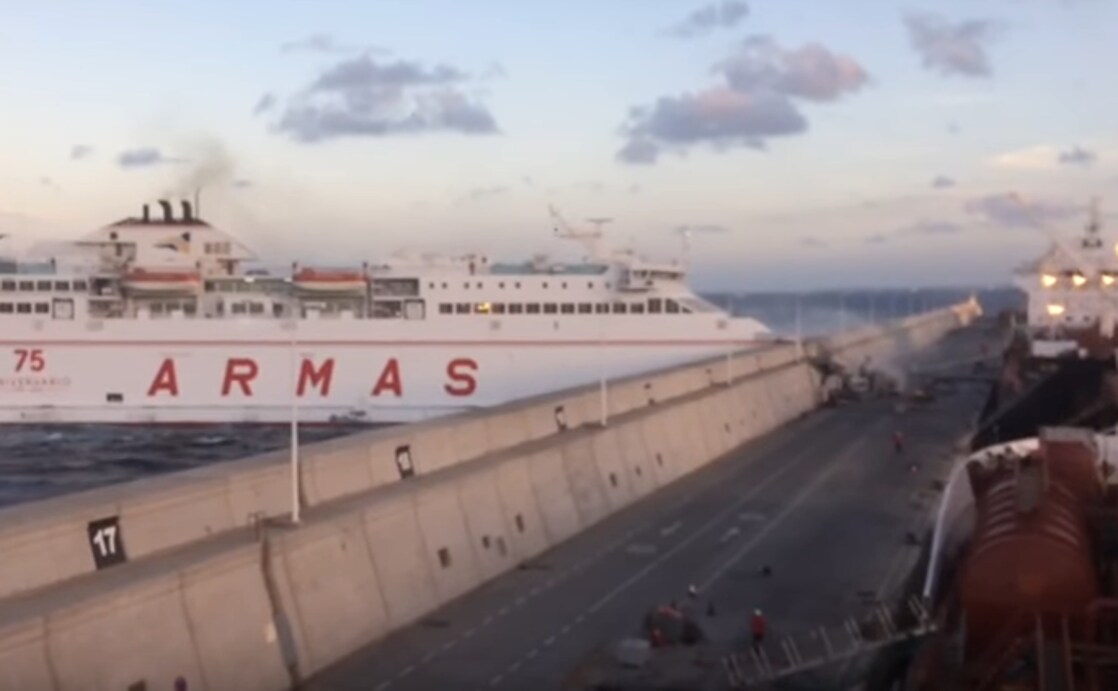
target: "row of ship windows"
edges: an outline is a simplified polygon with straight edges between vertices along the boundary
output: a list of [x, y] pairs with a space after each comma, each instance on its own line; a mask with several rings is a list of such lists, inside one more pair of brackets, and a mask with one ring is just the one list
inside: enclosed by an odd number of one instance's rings
[[64, 281], [52, 281], [48, 280], [26, 281], [5, 280], [0, 282], [0, 292], [67, 292], [72, 290], [76, 292], [88, 292], [88, 284], [86, 280]]
[[46, 302], [29, 303], [29, 302], [12, 303], [8, 302], [0, 302], [0, 315], [9, 314], [50, 314], [51, 310], [50, 303]]
[[675, 300], [654, 298], [646, 302], [577, 303], [440, 303], [438, 310], [440, 314], [629, 314], [689, 313], [688, 309], [680, 306]]
[[[473, 285], [478, 289], [484, 289], [484, 282], [479, 281], [474, 283], [468, 282], [463, 282], [463, 288], [469, 290]], [[502, 281], [497, 283], [498, 289], [506, 289], [506, 283]], [[562, 289], [568, 289], [568, 282], [561, 282], [558, 286]], [[595, 285], [593, 281], [587, 281], [587, 288], [593, 289]], [[522, 287], [520, 282], [513, 282], [513, 288], [518, 289]], [[437, 284], [434, 282], [429, 282], [429, 289], [436, 289]], [[448, 289], [448, 282], [441, 282], [441, 289]], [[549, 288], [549, 282], [542, 282], [541, 287], [545, 289]], [[611, 288], [611, 282], [605, 282], [603, 286], [607, 289]]]

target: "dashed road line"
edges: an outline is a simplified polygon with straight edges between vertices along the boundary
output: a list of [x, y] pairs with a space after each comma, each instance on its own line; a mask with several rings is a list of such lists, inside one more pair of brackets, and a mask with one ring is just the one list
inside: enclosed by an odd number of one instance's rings
[[668, 537], [675, 533], [682, 525], [682, 521], [677, 520], [673, 523], [665, 528], [661, 529], [660, 534], [661, 536]]
[[823, 484], [842, 467], [842, 463], [835, 461], [840, 461], [866, 444], [870, 436], [866, 435], [831, 462], [827, 469], [813, 477], [809, 484], [805, 487], [775, 516], [748, 541], [727, 560], [715, 570], [713, 574], [697, 586], [701, 591], [709, 591], [711, 586], [759, 542], [774, 530]]
[[724, 543], [732, 539], [740, 534], [740, 530], [737, 526], [733, 526], [726, 531], [719, 539], [719, 543]]

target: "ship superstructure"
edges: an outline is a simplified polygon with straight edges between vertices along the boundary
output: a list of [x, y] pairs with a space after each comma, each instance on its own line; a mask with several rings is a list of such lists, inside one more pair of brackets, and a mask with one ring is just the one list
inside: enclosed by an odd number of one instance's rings
[[308, 266], [295, 262], [285, 271], [250, 270], [256, 254], [236, 238], [196, 217], [189, 202], [182, 202], [180, 215], [169, 201], [161, 200], [158, 216], [146, 205], [141, 215], [103, 227], [45, 257], [0, 260], [0, 422], [278, 422], [290, 419], [293, 404], [305, 421], [405, 422], [429, 417], [740, 350], [772, 337], [755, 319], [734, 317], [691, 292], [683, 262], [649, 262], [628, 251], [606, 251], [601, 230], [574, 230], [556, 214], [556, 236], [584, 243], [590, 251], [584, 261], [560, 264], [541, 256], [519, 264], [496, 263], [481, 253], [461, 257], [403, 256], [341, 268]]
[[1044, 256], [1015, 271], [1014, 283], [1028, 295], [1028, 328], [1031, 344], [1031, 355], [1040, 358], [1052, 358], [1066, 356], [1112, 358], [1115, 345], [1115, 321], [1118, 316], [1118, 246], [1105, 242], [1102, 235], [1097, 200], [1092, 207], [1090, 218], [1081, 237], [1074, 241], [1065, 241], [1053, 235], [1053, 245]]

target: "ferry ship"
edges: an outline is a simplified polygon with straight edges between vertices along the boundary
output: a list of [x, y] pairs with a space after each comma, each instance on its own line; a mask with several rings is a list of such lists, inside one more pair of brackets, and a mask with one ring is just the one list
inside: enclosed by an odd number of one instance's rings
[[1048, 232], [1053, 244], [1043, 256], [1017, 269], [1014, 273], [1014, 284], [1028, 296], [1026, 332], [1029, 338], [1030, 356], [1041, 359], [1070, 358], [1112, 359], [1118, 343], [1115, 320], [1118, 315], [1118, 246], [1105, 243], [1102, 236], [1098, 199], [1093, 199], [1089, 218], [1082, 235], [1074, 241], [1069, 241], [1052, 232]]
[[53, 254], [0, 260], [0, 423], [273, 423], [290, 421], [294, 413], [301, 422], [409, 422], [746, 349], [774, 338], [766, 327], [755, 319], [734, 317], [689, 290], [684, 262], [652, 263], [628, 251], [607, 249], [600, 225], [576, 230], [553, 210], [556, 237], [583, 243], [589, 256], [568, 265], [541, 257], [519, 264], [498, 263], [479, 253], [460, 257], [404, 256], [342, 268], [293, 264], [282, 272], [252, 269], [256, 254], [230, 234], [198, 218], [189, 202], [159, 201], [159, 216], [146, 204], [140, 217], [126, 218], [59, 247]]

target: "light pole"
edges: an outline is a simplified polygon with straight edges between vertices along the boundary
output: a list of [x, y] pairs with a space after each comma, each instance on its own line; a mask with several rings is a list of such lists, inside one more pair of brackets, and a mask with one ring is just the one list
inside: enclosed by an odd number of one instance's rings
[[605, 345], [605, 324], [609, 314], [609, 310], [613, 308], [611, 303], [606, 301], [601, 317], [598, 321], [599, 351], [599, 387], [600, 409], [600, 423], [603, 428], [607, 426], [608, 422], [608, 407], [607, 384], [605, 368], [605, 360], [607, 351]]
[[[730, 386], [733, 378], [732, 369], [732, 359], [736, 343], [731, 339], [727, 349], [726, 358], [726, 385]], [[730, 321], [734, 316], [734, 294], [729, 294], [727, 301], [727, 310]]]
[[795, 295], [795, 340], [797, 351], [797, 358], [803, 359], [802, 334], [801, 301], [801, 294], [797, 292]]
[[298, 311], [298, 299], [296, 295], [293, 277], [284, 280], [289, 284], [288, 303], [290, 314], [289, 365], [291, 372], [290, 429], [291, 502], [292, 510], [292, 523], [296, 525], [300, 524], [300, 512], [301, 508], [300, 491], [301, 475], [300, 471], [299, 416], [299, 372], [297, 352], [298, 343], [297, 336], [299, 316]]

